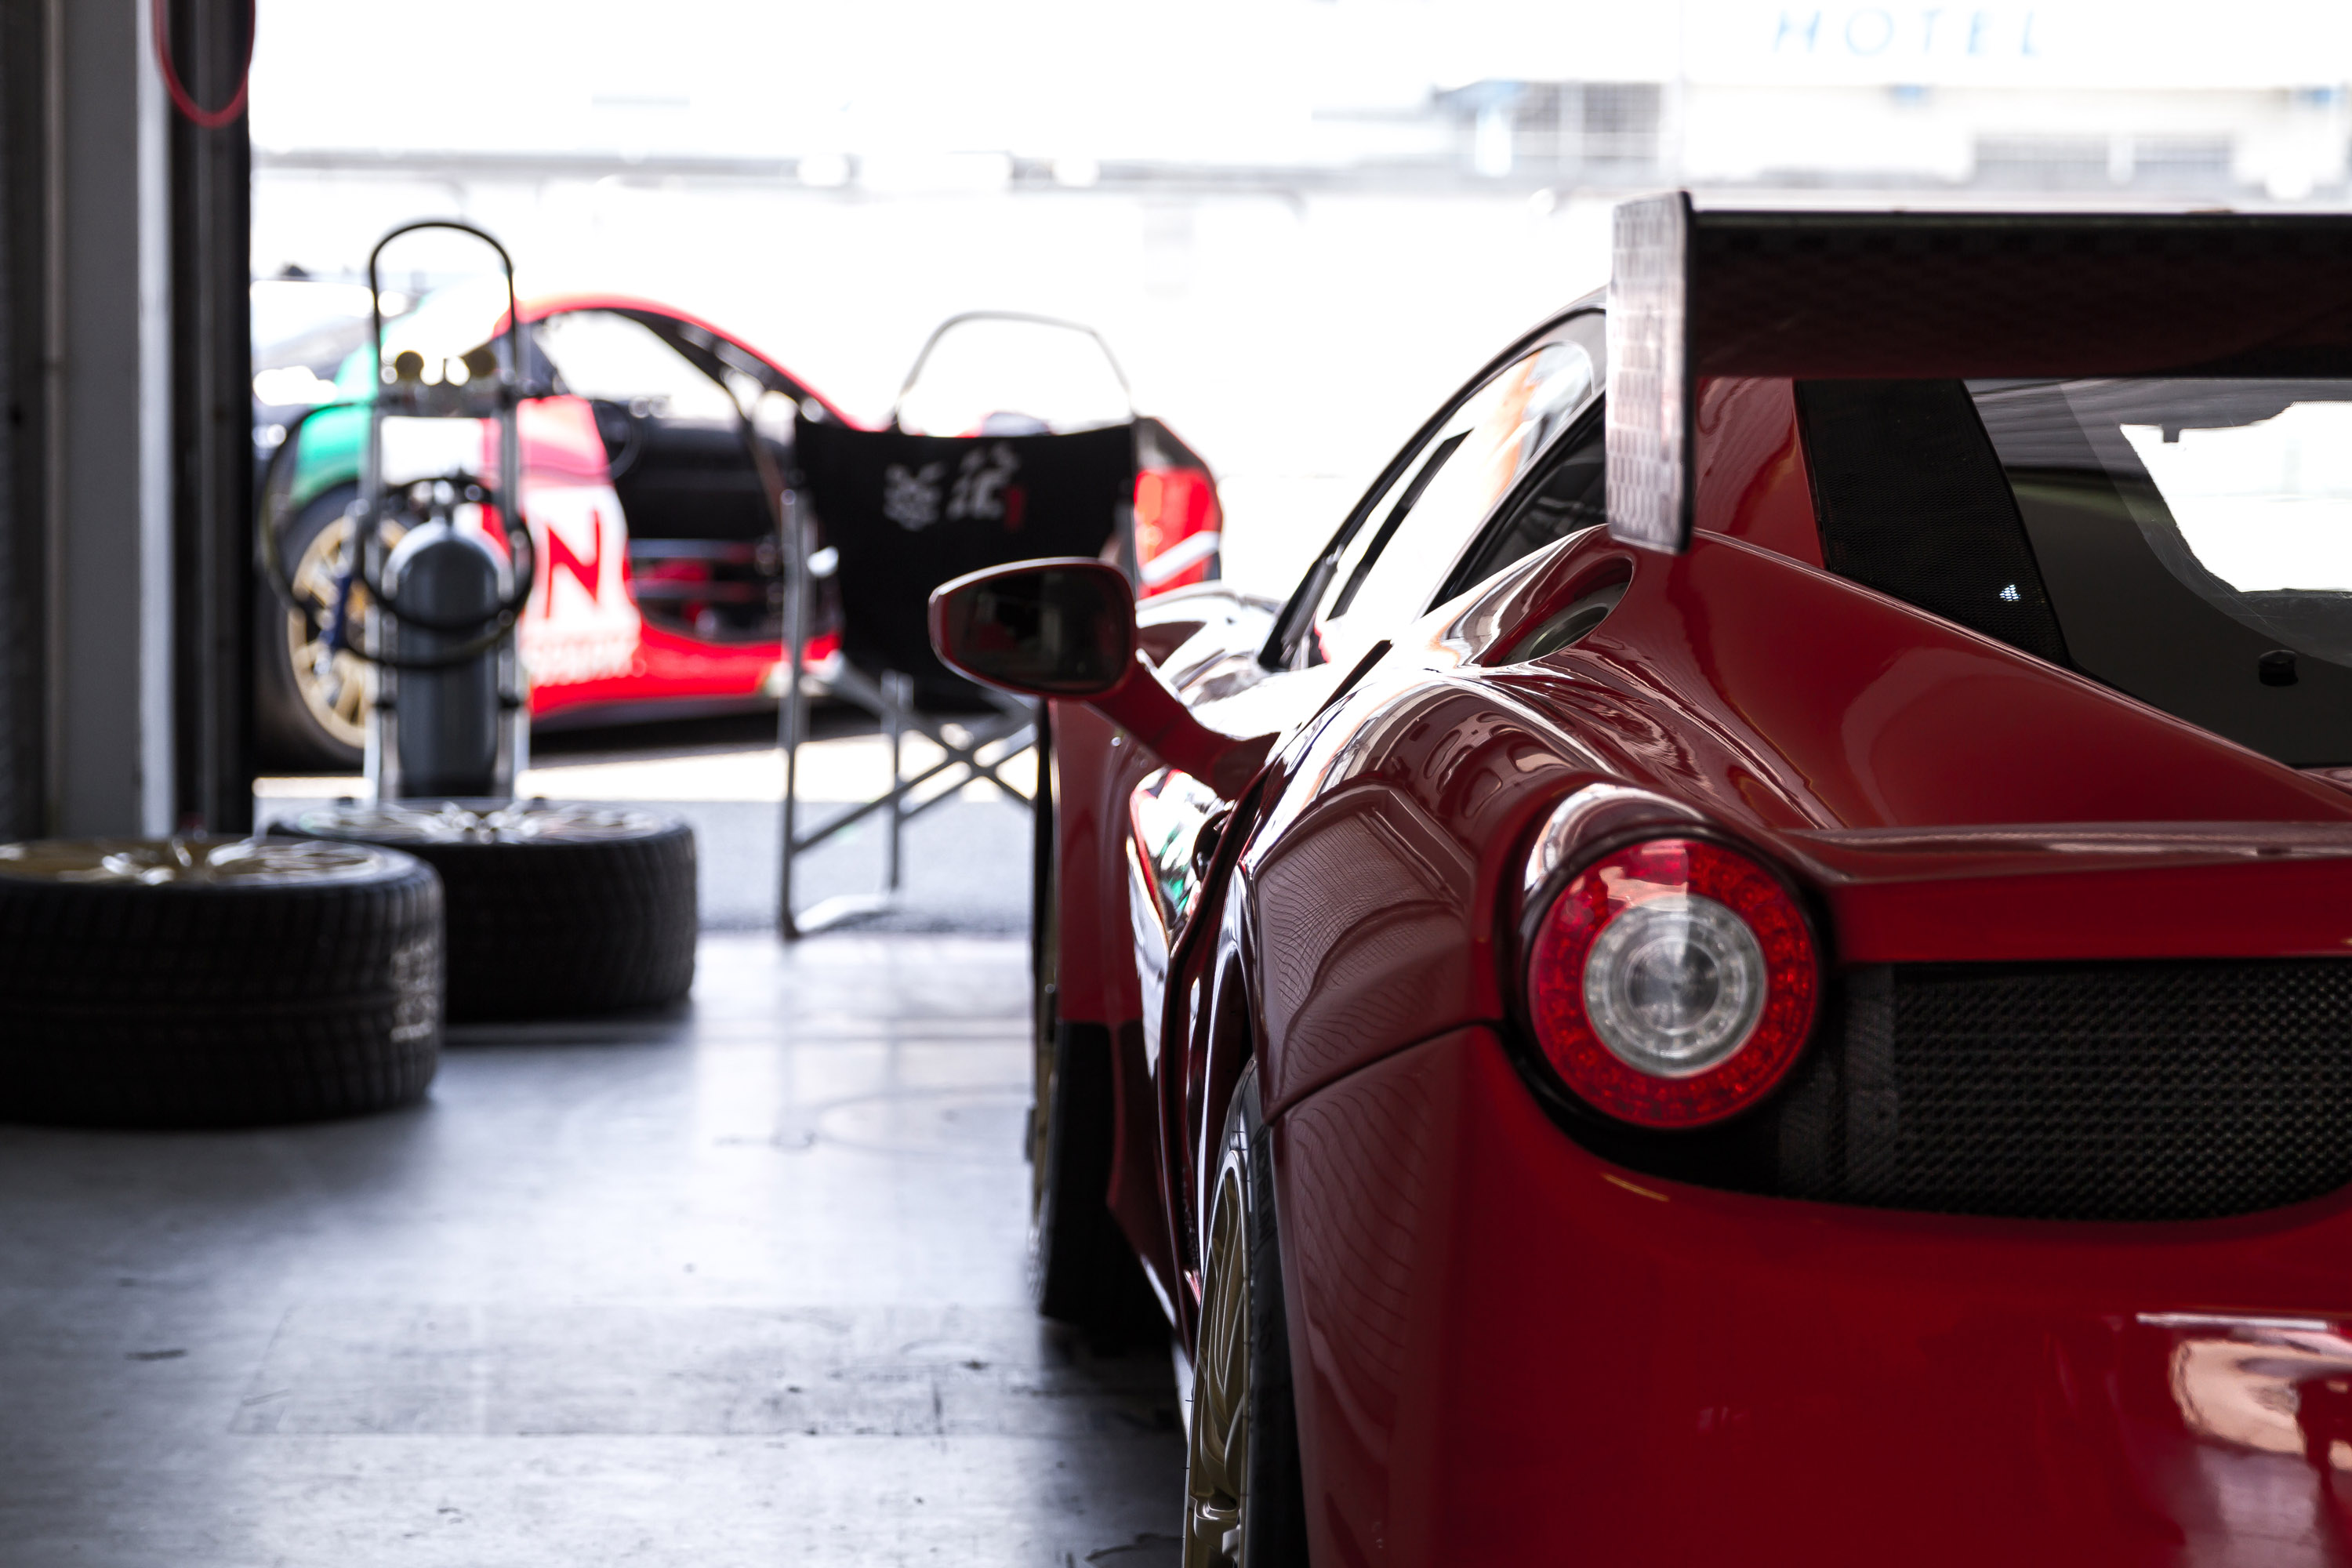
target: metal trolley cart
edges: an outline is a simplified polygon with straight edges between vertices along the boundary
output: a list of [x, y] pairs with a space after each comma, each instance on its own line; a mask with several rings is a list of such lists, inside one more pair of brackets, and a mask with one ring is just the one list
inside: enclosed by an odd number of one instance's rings
[[[320, 643], [324, 658], [349, 651], [373, 670], [363, 755], [373, 798], [301, 812], [279, 826], [306, 836], [394, 847], [433, 865], [446, 891], [448, 1016], [455, 1021], [599, 1012], [673, 1002], [689, 987], [695, 963], [697, 899], [694, 836], [682, 821], [642, 809], [514, 799], [528, 756], [528, 687], [516, 632], [541, 563], [525, 512], [518, 414], [522, 402], [559, 393], [552, 377], [537, 374], [508, 251], [481, 228], [452, 220], [425, 220], [393, 228], [371, 251], [368, 267], [375, 367], [362, 457], [362, 483]], [[473, 236], [497, 254], [507, 303], [503, 323], [490, 338], [434, 362], [414, 346], [388, 355], [380, 274], [384, 248], [400, 237], [434, 228]], [[495, 482], [461, 467], [439, 475], [388, 481], [384, 432], [393, 419], [487, 423]], [[300, 438], [298, 420], [274, 456], [263, 486], [258, 546], [264, 574], [291, 605], [275, 500], [280, 460]]]

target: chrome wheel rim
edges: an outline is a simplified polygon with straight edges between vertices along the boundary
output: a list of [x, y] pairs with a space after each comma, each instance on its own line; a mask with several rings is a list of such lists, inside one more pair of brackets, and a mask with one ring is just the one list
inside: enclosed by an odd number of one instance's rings
[[357, 880], [378, 875], [396, 863], [394, 856], [365, 845], [270, 838], [209, 839], [199, 837], [176, 837], [166, 839], [43, 840], [0, 844], [0, 877], [94, 884], [186, 885], [277, 885]]
[[443, 844], [467, 842], [593, 842], [640, 837], [660, 830], [664, 820], [653, 814], [621, 806], [530, 800], [515, 802], [468, 802], [359, 804], [316, 808], [299, 814], [294, 820], [299, 831], [331, 838], [408, 844]]
[[[373, 684], [369, 666], [349, 648], [330, 652], [323, 629], [336, 601], [336, 587], [352, 528], [349, 517], [333, 519], [309, 542], [289, 576], [299, 608], [286, 611], [287, 656], [293, 680], [307, 712], [324, 732], [338, 742], [357, 749], [364, 746], [366, 717]], [[354, 584], [348, 599], [348, 612], [355, 624], [363, 619], [370, 603], [364, 588]], [[388, 522], [381, 531], [386, 547], [397, 542], [402, 531]]]
[[1190, 1427], [1183, 1544], [1183, 1568], [1239, 1568], [1245, 1532], [1248, 1453], [1249, 1321], [1249, 1271], [1243, 1173], [1237, 1162], [1229, 1158], [1221, 1171], [1213, 1202], [1204, 1266], [1204, 1294], [1196, 1351]]

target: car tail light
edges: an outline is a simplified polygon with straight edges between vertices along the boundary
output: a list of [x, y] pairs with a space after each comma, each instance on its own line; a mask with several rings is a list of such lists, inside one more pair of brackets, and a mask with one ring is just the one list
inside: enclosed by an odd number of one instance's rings
[[1208, 579], [1210, 564], [1222, 545], [1222, 517], [1214, 485], [1205, 469], [1142, 468], [1137, 473], [1134, 503], [1135, 540], [1143, 591], [1146, 596]]
[[1575, 873], [1544, 912], [1528, 950], [1527, 990], [1529, 1022], [1543, 1054], [1574, 1094], [1615, 1118], [1655, 1128], [1694, 1128], [1727, 1118], [1758, 1102], [1783, 1079], [1798, 1057], [1814, 1021], [1819, 988], [1816, 952], [1802, 911], [1779, 879], [1744, 855], [1702, 839], [1660, 838], [1616, 850]]

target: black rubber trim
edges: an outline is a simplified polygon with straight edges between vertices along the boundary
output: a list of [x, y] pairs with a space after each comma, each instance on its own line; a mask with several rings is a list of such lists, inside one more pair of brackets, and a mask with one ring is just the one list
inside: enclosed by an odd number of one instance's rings
[[1826, 565], [1833, 572], [2052, 663], [2069, 664], [2066, 646], [2005, 472], [1964, 384], [1958, 381], [1856, 381], [1794, 383]]

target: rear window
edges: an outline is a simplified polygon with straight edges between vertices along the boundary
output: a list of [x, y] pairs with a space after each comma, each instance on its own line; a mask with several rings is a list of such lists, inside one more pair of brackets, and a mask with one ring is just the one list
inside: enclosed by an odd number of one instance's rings
[[[1992, 635], [2295, 766], [2352, 763], [2352, 382], [2167, 378], [1800, 384], [1828, 562], [1833, 569]], [[1854, 475], [1912, 456], [1931, 459], [1937, 506], [1907, 505]]]

